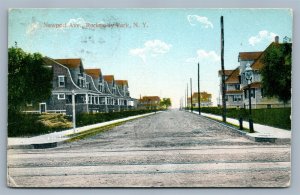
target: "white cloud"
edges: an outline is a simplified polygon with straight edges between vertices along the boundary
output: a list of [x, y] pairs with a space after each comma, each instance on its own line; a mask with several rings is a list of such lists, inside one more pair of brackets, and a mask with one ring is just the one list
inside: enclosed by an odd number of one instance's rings
[[187, 18], [188, 22], [189, 20], [190, 25], [195, 26], [197, 21], [198, 22], [200, 23], [202, 27], [207, 28], [213, 28], [213, 26], [212, 22], [208, 20], [208, 18], [204, 16], [194, 15], [188, 15]]
[[171, 44], [168, 44], [160, 40], [149, 40], [144, 43], [144, 47], [143, 48], [139, 48], [131, 49], [129, 52], [131, 55], [140, 57], [141, 58], [145, 61], [147, 56], [151, 56], [155, 57], [155, 56], [164, 54], [168, 52], [172, 46]]
[[220, 61], [220, 56], [214, 51], [206, 51], [202, 49], [198, 49], [196, 53], [196, 57], [186, 59], [186, 62], [191, 62], [193, 63], [206, 61], [211, 62], [216, 62]]
[[37, 22], [33, 22], [29, 24], [27, 28], [26, 33], [28, 35], [32, 35], [40, 28], [40, 24]]
[[251, 36], [248, 41], [250, 45], [254, 46], [264, 40], [272, 41], [276, 35], [276, 34], [272, 32], [268, 32], [267, 30], [261, 30], [263, 31], [259, 31], [259, 33], [255, 36]]

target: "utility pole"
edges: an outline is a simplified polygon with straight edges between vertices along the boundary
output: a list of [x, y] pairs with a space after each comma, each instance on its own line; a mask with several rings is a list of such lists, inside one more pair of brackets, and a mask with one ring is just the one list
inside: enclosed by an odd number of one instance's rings
[[188, 82], [187, 85], [187, 89], [186, 93], [187, 101], [187, 111], [188, 109]]
[[190, 78], [190, 83], [191, 97], [191, 112], [193, 112], [193, 108], [192, 99], [192, 78]]
[[198, 109], [199, 115], [201, 115], [201, 111], [200, 96], [200, 66], [198, 61]]
[[185, 106], [185, 110], [187, 108], [187, 104], [186, 91], [184, 89], [184, 99], [185, 105], [184, 103]]
[[223, 17], [222, 15], [220, 19], [221, 29], [221, 62], [222, 78], [222, 103], [223, 109], [222, 116], [223, 122], [226, 122], [226, 108], [225, 91], [225, 77], [224, 60], [224, 30]]

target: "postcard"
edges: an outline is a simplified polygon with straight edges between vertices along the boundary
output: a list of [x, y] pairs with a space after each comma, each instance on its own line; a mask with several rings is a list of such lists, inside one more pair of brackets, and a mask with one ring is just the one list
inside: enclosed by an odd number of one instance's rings
[[56, 187], [237, 187], [289, 187], [291, 178], [291, 88], [293, 13], [291, 9], [106, 9], [93, 8], [29, 9], [11, 8], [8, 12], [8, 105], [7, 186], [15, 188]]

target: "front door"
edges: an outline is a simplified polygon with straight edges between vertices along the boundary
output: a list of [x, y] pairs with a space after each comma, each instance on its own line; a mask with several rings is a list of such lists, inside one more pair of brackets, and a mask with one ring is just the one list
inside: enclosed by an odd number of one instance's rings
[[40, 113], [45, 113], [46, 111], [46, 103], [40, 103]]

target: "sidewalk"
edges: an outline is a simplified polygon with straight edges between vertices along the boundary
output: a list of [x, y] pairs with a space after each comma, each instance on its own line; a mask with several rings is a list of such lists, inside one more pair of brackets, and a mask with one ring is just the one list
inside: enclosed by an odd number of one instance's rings
[[[263, 142], [284, 143], [290, 143], [291, 141], [291, 131], [286, 130], [269, 126], [254, 123], [253, 125], [255, 133], [249, 133], [230, 127], [232, 129], [236, 131], [241, 134], [245, 135], [248, 139], [258, 142]], [[222, 116], [204, 113], [201, 113], [201, 117], [202, 116], [217, 120], [222, 121]], [[230, 118], [226, 118], [226, 122], [239, 126], [239, 121], [236, 119]], [[243, 127], [245, 128], [249, 128], [249, 124], [247, 121], [243, 121]], [[193, 113], [198, 114], [200, 113], [197, 111], [193, 111]], [[220, 122], [221, 124], [226, 125], [226, 124]]]
[[[61, 144], [72, 138], [71, 134], [78, 133], [96, 128], [102, 127], [121, 122], [123, 122], [143, 117], [155, 114], [154, 112], [151, 113], [143, 114], [115, 120], [95, 124], [76, 128], [76, 130], [74, 133], [73, 129], [69, 129], [64, 131], [57, 132], [31, 137], [23, 138], [8, 138], [7, 140], [8, 149], [30, 149], [49, 148], [56, 147]], [[159, 111], [155, 113], [158, 113], [162, 111]]]

